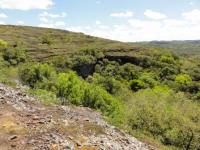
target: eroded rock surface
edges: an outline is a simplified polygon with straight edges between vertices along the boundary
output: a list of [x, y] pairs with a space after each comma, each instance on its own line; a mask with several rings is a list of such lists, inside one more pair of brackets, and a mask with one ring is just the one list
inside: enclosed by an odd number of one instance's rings
[[0, 84], [0, 150], [14, 150], [12, 149], [21, 150], [139, 150], [156, 149], [148, 145], [138, 141], [138, 140], [118, 130], [114, 127], [106, 123], [102, 118], [100, 114], [88, 108], [77, 107], [67, 106], [44, 106], [38, 101], [34, 98], [26, 94], [18, 89], [14, 89]]

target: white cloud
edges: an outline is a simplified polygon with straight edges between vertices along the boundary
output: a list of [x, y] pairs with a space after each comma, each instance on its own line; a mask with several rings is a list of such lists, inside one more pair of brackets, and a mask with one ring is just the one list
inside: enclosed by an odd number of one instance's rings
[[50, 24], [42, 23], [37, 26], [40, 27], [51, 28], [55, 28], [57, 27], [53, 24]]
[[42, 23], [41, 22], [40, 26], [45, 27], [54, 27], [63, 26], [66, 24], [62, 21], [58, 21], [58, 19], [62, 19], [66, 17], [67, 15], [67, 13], [63, 12], [59, 14], [54, 13], [50, 13], [45, 11], [46, 12], [44, 12], [40, 14], [39, 15], [39, 19]]
[[146, 10], [144, 13], [145, 16], [151, 19], [158, 20], [166, 19], [168, 17], [164, 14], [159, 12], [157, 12], [150, 10]]
[[38, 15], [42, 18], [63, 18], [67, 16], [68, 15], [64, 12], [60, 13], [62, 14], [57, 14], [51, 13], [44, 11], [46, 12], [44, 12]]
[[6, 14], [2, 13], [0, 13], [0, 18], [7, 18], [8, 16]]
[[38, 27], [52, 28], [56, 28], [59, 29], [57, 28], [64, 29], [66, 24], [64, 23], [66, 22], [61, 21], [56, 21], [58, 22], [43, 23], [39, 24]]
[[135, 14], [131, 11], [127, 11], [125, 12], [113, 13], [109, 15], [112, 17], [126, 18], [133, 17], [134, 15]]
[[13, 9], [27, 11], [25, 10], [40, 9], [46, 9], [50, 7], [54, 4], [52, 0], [0, 0], [0, 8], [5, 9]]
[[96, 23], [96, 25], [100, 25], [101, 23], [102, 22], [98, 20], [94, 23]]
[[54, 28], [60, 28], [72, 31], [78, 32], [82, 32], [86, 34], [115, 40], [127, 42], [140, 41], [164, 40], [195, 40], [200, 39], [200, 24], [199, 17], [197, 17], [200, 11], [196, 9], [197, 10], [193, 10], [180, 14], [180, 17], [182, 14], [182, 18], [178, 19], [176, 19], [172, 17], [171, 18], [155, 19], [151, 20], [147, 19], [143, 19], [127, 18], [124, 22], [120, 24], [108, 25], [103, 22], [97, 20], [94, 25], [86, 26], [69, 26], [63, 24], [65, 23], [58, 23], [52, 22], [44, 24], [41, 24], [41, 26], [49, 27]]
[[17, 20], [17, 24], [20, 25], [24, 25], [25, 24], [24, 21], [19, 20], [18, 22]]
[[182, 16], [187, 20], [192, 22], [193, 23], [200, 23], [200, 10], [198, 9], [194, 9], [194, 10], [187, 12], [182, 13]]

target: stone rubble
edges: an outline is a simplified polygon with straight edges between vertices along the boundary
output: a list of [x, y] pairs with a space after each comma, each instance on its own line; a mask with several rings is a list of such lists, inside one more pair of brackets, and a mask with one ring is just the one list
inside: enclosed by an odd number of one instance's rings
[[82, 149], [95, 150], [147, 150], [149, 149], [154, 150], [158, 149], [146, 144], [139, 141], [135, 138], [119, 130], [105, 122], [102, 117], [100, 113], [94, 111], [88, 108], [79, 107], [71, 106], [45, 106], [42, 104], [35, 98], [26, 94], [19, 89], [10, 88], [0, 83], [0, 122], [4, 122], [0, 126], [0, 150], [11, 150], [13, 149], [20, 150], [24, 149], [29, 150], [76, 150]]

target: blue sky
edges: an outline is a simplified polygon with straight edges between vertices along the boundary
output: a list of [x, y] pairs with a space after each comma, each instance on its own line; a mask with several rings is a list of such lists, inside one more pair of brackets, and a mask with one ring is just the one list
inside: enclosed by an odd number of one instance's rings
[[24, 25], [44, 27], [64, 29], [77, 32], [81, 32], [92, 35], [116, 40], [133, 42], [131, 41], [171, 40], [189, 40], [200, 39], [200, 0], [0, 0], [0, 24], [5, 24]]

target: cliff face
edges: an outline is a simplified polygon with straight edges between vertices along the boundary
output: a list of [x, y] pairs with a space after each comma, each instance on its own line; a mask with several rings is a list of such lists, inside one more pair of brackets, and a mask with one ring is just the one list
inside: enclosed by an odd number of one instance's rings
[[105, 122], [100, 114], [92, 110], [87, 108], [66, 106], [45, 106], [38, 101], [34, 98], [26, 94], [20, 90], [11, 88], [0, 84], [0, 150], [8, 150], [13, 149], [20, 150], [24, 149], [29, 150], [71, 150], [75, 149], [86, 150], [96, 150], [100, 149], [107, 150], [138, 150], [155, 149], [148, 145], [140, 142], [136, 139], [132, 137], [110, 125]]

